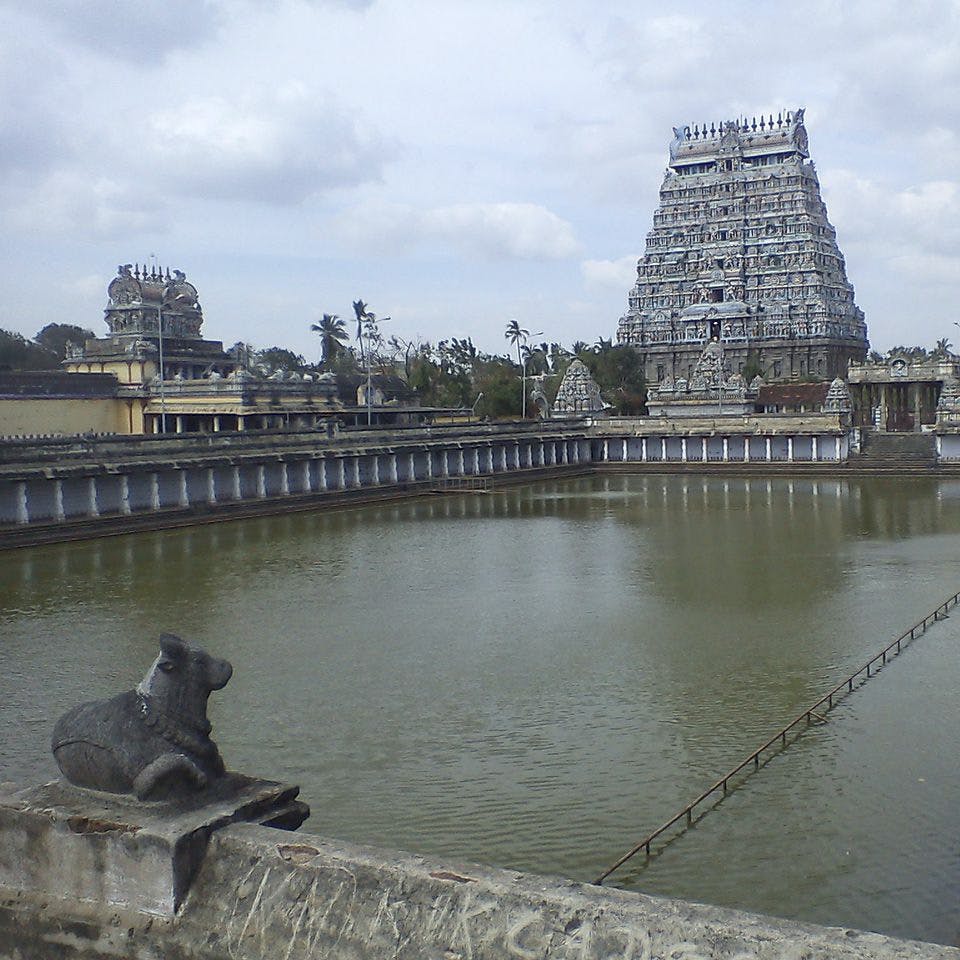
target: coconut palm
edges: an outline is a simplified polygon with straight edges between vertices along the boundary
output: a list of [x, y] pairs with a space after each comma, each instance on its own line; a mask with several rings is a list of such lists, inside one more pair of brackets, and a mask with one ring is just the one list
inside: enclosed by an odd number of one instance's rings
[[321, 343], [321, 362], [325, 367], [330, 365], [340, 354], [349, 338], [344, 321], [337, 316], [324, 313], [320, 324], [312, 324], [310, 329], [320, 335]]
[[530, 334], [528, 330], [521, 328], [517, 319], [513, 319], [508, 322], [505, 333], [505, 338], [511, 342], [517, 350], [518, 363], [521, 367], [521, 416], [526, 419], [526, 366], [522, 354], [522, 350]]
[[518, 364], [522, 366], [522, 359], [521, 348], [523, 344], [529, 336], [529, 331], [520, 327], [518, 319], [513, 319], [508, 322], [505, 333], [505, 338], [517, 348]]

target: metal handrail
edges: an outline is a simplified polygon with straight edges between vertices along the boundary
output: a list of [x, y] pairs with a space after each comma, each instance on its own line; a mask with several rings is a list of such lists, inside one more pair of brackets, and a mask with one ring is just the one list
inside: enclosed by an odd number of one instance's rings
[[842, 693], [852, 692], [855, 680], [863, 674], [867, 680], [872, 676], [871, 670], [879, 661], [881, 666], [887, 663], [888, 654], [895, 648], [894, 656], [899, 655], [904, 644], [925, 633], [929, 626], [945, 617], [949, 609], [960, 603], [960, 592], [954, 594], [932, 612], [903, 633], [813, 704], [788, 723], [680, 811], [634, 846], [594, 880], [598, 886], [612, 873], [643, 849], [649, 858], [652, 842], [680, 821], [686, 818], [687, 826], [691, 825], [695, 808], [721, 789], [724, 795], [728, 792], [729, 781], [753, 762], [755, 770], [759, 769], [760, 755], [780, 740], [781, 747], [786, 747], [788, 733], [804, 721], [809, 725], [812, 719], [823, 720], [817, 710], [825, 705], [828, 711], [833, 708], [836, 698]]

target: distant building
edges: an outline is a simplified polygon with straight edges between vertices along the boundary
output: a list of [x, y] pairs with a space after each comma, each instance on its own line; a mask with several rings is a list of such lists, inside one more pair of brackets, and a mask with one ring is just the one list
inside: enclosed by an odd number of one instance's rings
[[895, 432], [911, 432], [933, 427], [938, 421], [938, 408], [943, 393], [949, 387], [949, 400], [953, 404], [954, 388], [960, 376], [960, 358], [951, 355], [919, 359], [898, 355], [894, 355], [881, 362], [856, 363], [851, 365], [848, 376], [851, 393], [853, 397], [857, 425]]
[[698, 357], [711, 339], [722, 343], [727, 374], [761, 374], [766, 381], [798, 377], [826, 379], [845, 376], [849, 361], [865, 359], [868, 347], [866, 327], [823, 203], [800, 109], [773, 117], [675, 128], [658, 208], [617, 335], [619, 343], [633, 346], [641, 355], [648, 384], [692, 378]]

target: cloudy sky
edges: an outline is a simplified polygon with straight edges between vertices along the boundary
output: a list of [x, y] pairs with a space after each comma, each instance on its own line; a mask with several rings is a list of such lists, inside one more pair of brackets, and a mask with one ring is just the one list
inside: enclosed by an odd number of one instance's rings
[[208, 338], [287, 346], [316, 360], [318, 343], [308, 327], [325, 311], [350, 317], [354, 298], [394, 320], [383, 332], [426, 339], [470, 335], [482, 349], [504, 352], [504, 327], [511, 317], [544, 340], [591, 342], [614, 335], [653, 216], [672, 126], [803, 107], [823, 192], [875, 348], [960, 337], [960, 80], [960, 0], [807, 0], [803, 3], [489, 0], [0, 0], [0, 274], [6, 291], [0, 326], [32, 336], [47, 322], [73, 322], [104, 333], [105, 288], [119, 263], [149, 260], [184, 270], [200, 291]]

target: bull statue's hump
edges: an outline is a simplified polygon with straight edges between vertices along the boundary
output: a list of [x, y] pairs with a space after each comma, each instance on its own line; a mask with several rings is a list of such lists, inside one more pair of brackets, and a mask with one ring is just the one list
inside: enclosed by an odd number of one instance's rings
[[224, 763], [210, 734], [211, 726], [205, 714], [210, 693], [225, 686], [233, 673], [230, 663], [191, 646], [172, 634], [162, 634], [159, 655], [136, 688], [106, 700], [83, 703], [60, 717], [53, 731], [52, 748], [57, 764], [66, 779], [77, 786], [117, 793], [133, 793], [142, 800], [173, 799], [197, 793], [225, 774]]

